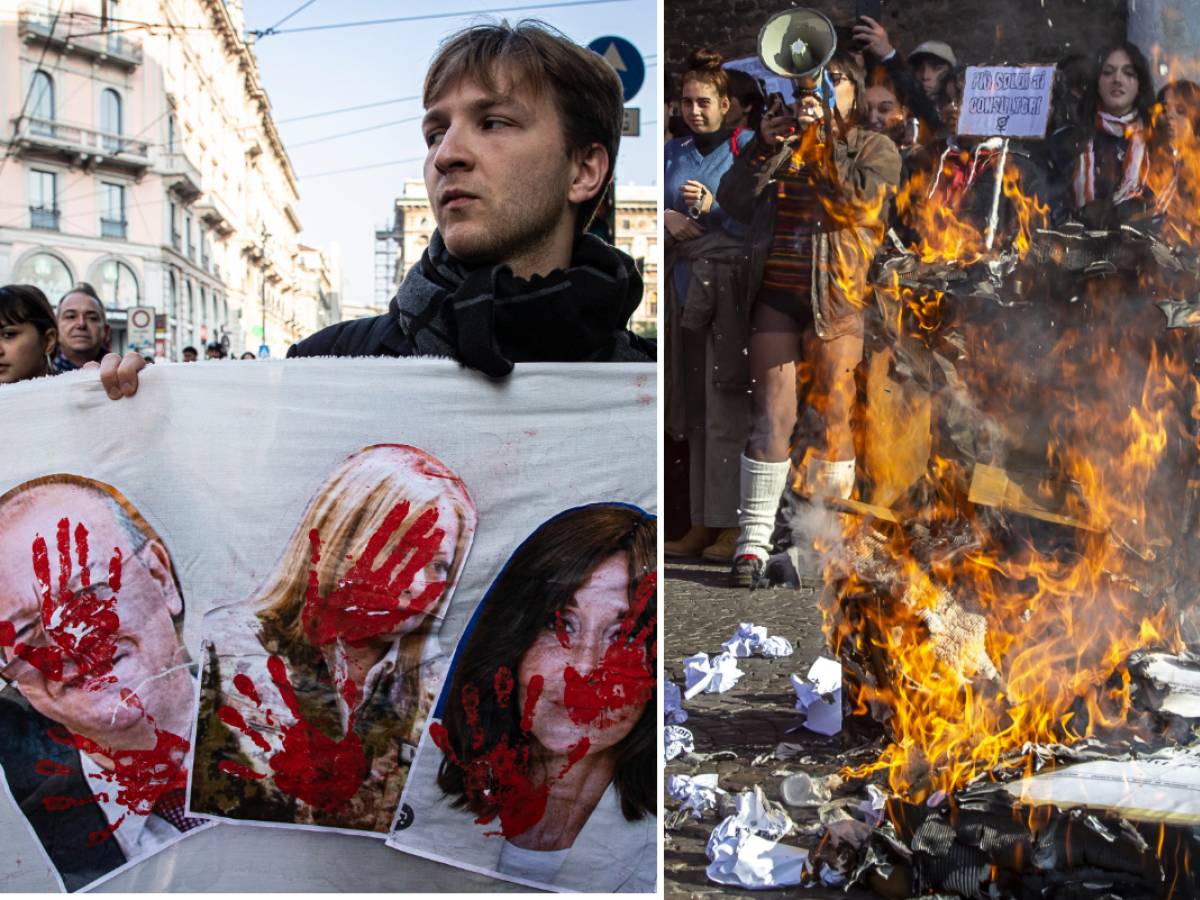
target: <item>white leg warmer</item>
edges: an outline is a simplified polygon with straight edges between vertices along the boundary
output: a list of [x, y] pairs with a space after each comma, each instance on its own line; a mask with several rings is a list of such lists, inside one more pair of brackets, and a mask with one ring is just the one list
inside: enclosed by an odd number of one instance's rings
[[774, 462], [762, 462], [750, 459], [742, 454], [740, 462], [740, 491], [738, 521], [740, 532], [735, 556], [752, 555], [765, 560], [769, 552], [770, 540], [781, 498], [787, 483], [790, 465], [790, 461]]

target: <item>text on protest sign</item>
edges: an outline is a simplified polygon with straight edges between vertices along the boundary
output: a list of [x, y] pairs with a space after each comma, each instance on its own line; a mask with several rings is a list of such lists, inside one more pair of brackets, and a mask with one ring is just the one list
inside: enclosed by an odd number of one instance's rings
[[1055, 66], [997, 67], [967, 67], [965, 78], [965, 86], [957, 129], [959, 135], [990, 137], [996, 136], [1039, 139], [1044, 137], [1049, 116]]

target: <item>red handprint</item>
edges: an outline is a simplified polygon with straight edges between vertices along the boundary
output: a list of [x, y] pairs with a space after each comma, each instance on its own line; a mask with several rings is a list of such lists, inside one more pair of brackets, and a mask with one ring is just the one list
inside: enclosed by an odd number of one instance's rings
[[634, 629], [656, 591], [656, 573], [652, 572], [644, 577], [638, 586], [633, 602], [623, 619], [618, 637], [608, 648], [600, 664], [585, 676], [569, 665], [564, 672], [565, 685], [563, 703], [574, 723], [581, 725], [595, 723], [597, 727], [606, 727], [620, 720], [618, 713], [625, 709], [645, 704], [652, 697], [656, 682], [653, 662], [656, 656], [656, 643], [651, 643], [648, 652], [644, 644], [655, 631], [657, 617], [651, 616], [642, 628], [634, 635]]
[[[483, 754], [464, 761], [460, 759], [451, 746], [447, 729], [439, 722], [430, 725], [430, 737], [449, 760], [463, 772], [465, 795], [471, 808], [479, 812], [475, 823], [486, 826], [499, 816], [501, 831], [486, 833], [511, 838], [528, 830], [538, 823], [544, 815], [552, 782], [535, 784], [530, 775], [530, 744], [526, 742], [510, 748], [507, 735], [503, 735], [498, 744]], [[464, 717], [471, 731], [470, 744], [473, 750], [482, 750], [486, 739], [479, 725], [479, 691], [475, 685], [466, 684], [461, 691]], [[526, 686], [526, 698], [520, 725], [521, 731], [527, 736], [532, 729], [533, 715], [544, 685], [543, 677], [535, 674]], [[496, 674], [494, 682], [496, 700], [500, 708], [508, 708], [515, 682], [508, 667], [501, 667]], [[586, 736], [570, 748], [566, 763], [552, 780], [561, 780], [579, 760], [586, 755], [590, 745]]]
[[[327, 644], [340, 637], [350, 642], [361, 642], [392, 631], [409, 618], [427, 613], [446, 589], [445, 580], [427, 583], [421, 593], [406, 604], [399, 603], [402, 592], [410, 588], [417, 574], [431, 562], [445, 536], [444, 530], [436, 527], [439, 513], [436, 507], [428, 508], [417, 517], [380, 565], [373, 566], [408, 515], [411, 504], [402, 500], [386, 517], [370, 539], [361, 557], [326, 596], [320, 596], [316, 566], [320, 559], [321, 539], [316, 529], [310, 531], [311, 559], [303, 618], [305, 634], [314, 647]], [[392, 572], [403, 562], [403, 567], [391, 578]]]
[[15, 655], [43, 673], [46, 678], [59, 682], [81, 679], [86, 690], [97, 690], [117, 681], [109, 675], [116, 650], [115, 636], [120, 623], [116, 609], [121, 580], [122, 554], [115, 546], [108, 570], [109, 597], [99, 597], [90, 580], [88, 530], [82, 523], [77, 524], [74, 534], [80, 589], [76, 592], [69, 587], [72, 573], [70, 524], [68, 518], [62, 518], [57, 527], [58, 573], [57, 591], [52, 586], [49, 556], [45, 539], [39, 533], [32, 544], [32, 565], [42, 596], [40, 625], [49, 643], [34, 645], [16, 641], [16, 630], [11, 621], [0, 621], [0, 646], [12, 646]]
[[[354, 715], [350, 716], [345, 736], [335, 741], [302, 717], [297, 698], [281, 657], [274, 655], [267, 660], [268, 671], [296, 723], [282, 727], [283, 745], [276, 753], [264, 736], [250, 727], [238, 711], [229, 705], [218, 708], [217, 715], [226, 725], [243, 733], [265, 752], [272, 753], [267, 762], [275, 773], [274, 780], [280, 790], [322, 811], [334, 812], [346, 804], [360, 788], [367, 775], [366, 755], [361, 740], [353, 731]], [[219, 770], [234, 777], [259, 780], [267, 776], [234, 761], [224, 760], [218, 764]], [[251, 680], [242, 674], [234, 677], [234, 688], [261, 708], [261, 700]], [[352, 710], [357, 700], [357, 689], [353, 681], [347, 679], [342, 686], [342, 696]], [[270, 709], [265, 711], [268, 724], [275, 723]]]
[[[183, 764], [190, 746], [186, 738], [158, 728], [153, 717], [148, 714], [137, 695], [124, 688], [120, 693], [124, 703], [136, 707], [154, 729], [155, 747], [146, 750], [110, 749], [93, 740], [56, 727], [49, 730], [50, 737], [64, 745], [94, 756], [101, 756], [111, 761], [112, 767], [92, 776], [116, 788], [115, 801], [128, 810], [106, 828], [90, 833], [87, 844], [91, 847], [109, 838], [130, 814], [148, 816], [163, 795], [171, 791], [181, 791], [186, 788], [187, 772]], [[109, 800], [109, 793], [97, 792], [85, 798], [50, 796], [42, 800], [48, 810], [65, 809], [97, 800]], [[48, 760], [39, 761], [39, 770], [57, 774], [67, 768]]]

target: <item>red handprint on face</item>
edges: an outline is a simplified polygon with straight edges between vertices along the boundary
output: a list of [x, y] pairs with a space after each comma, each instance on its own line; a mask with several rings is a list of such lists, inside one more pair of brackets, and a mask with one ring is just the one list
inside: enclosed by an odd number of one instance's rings
[[100, 597], [90, 580], [88, 529], [80, 522], [73, 533], [79, 574], [79, 591], [72, 590], [71, 530], [68, 517], [57, 522], [58, 571], [57, 591], [52, 584], [49, 556], [45, 539], [37, 534], [32, 545], [32, 564], [41, 594], [40, 626], [49, 643], [37, 645], [16, 641], [16, 629], [11, 621], [0, 621], [0, 646], [12, 646], [14, 655], [35, 668], [51, 681], [71, 681], [82, 678], [85, 690], [97, 690], [117, 681], [110, 675], [116, 648], [115, 637], [119, 624], [116, 608], [121, 581], [122, 553], [115, 546], [109, 563], [107, 585], [111, 593], [106, 597]]
[[[183, 765], [190, 744], [183, 737], [159, 728], [135, 693], [126, 689], [121, 691], [122, 701], [136, 708], [154, 729], [155, 746], [146, 750], [110, 749], [93, 740], [57, 727], [50, 729], [49, 735], [57, 742], [95, 757], [100, 756], [110, 761], [112, 765], [92, 777], [116, 788], [115, 801], [128, 810], [102, 830], [89, 833], [87, 845], [92, 847], [111, 837], [130, 813], [140, 816], [148, 816], [162, 797], [172, 791], [182, 791], [186, 788], [187, 772]], [[61, 810], [99, 800], [108, 801], [110, 794], [103, 792], [95, 792], [84, 798], [48, 796], [42, 802], [48, 810]], [[70, 769], [48, 760], [38, 762], [39, 771], [48, 774], [60, 774]]]
[[[359, 789], [367, 775], [366, 755], [361, 740], [353, 731], [354, 715], [350, 716], [345, 735], [335, 741], [302, 717], [297, 698], [281, 657], [272, 655], [267, 664], [271, 678], [296, 722], [282, 727], [283, 747], [276, 752], [264, 735], [250, 727], [236, 709], [228, 705], [218, 708], [217, 713], [222, 722], [244, 734], [265, 752], [272, 754], [268, 761], [280, 790], [322, 811], [334, 812], [347, 803]], [[267, 776], [239, 763], [223, 759], [218, 765], [219, 770], [234, 777], [261, 780]], [[251, 680], [242, 674], [234, 677], [234, 688], [261, 708], [261, 699]], [[342, 696], [352, 710], [357, 700], [357, 687], [347, 678], [342, 687]], [[268, 724], [275, 723], [272, 712], [268, 708], [265, 712]]]
[[[499, 816], [501, 831], [485, 833], [510, 838], [529, 830], [544, 816], [552, 781], [561, 780], [588, 751], [590, 743], [586, 737], [571, 747], [565, 764], [552, 780], [542, 784], [535, 784], [530, 774], [531, 744], [526, 742], [510, 747], [507, 735], [501, 736], [499, 743], [483, 754], [464, 761], [460, 759], [451, 746], [447, 729], [439, 722], [430, 725], [430, 738], [452, 763], [463, 772], [464, 792], [471, 808], [479, 811], [475, 824], [487, 825]], [[481, 750], [487, 740], [479, 724], [479, 689], [468, 683], [461, 691], [464, 718], [471, 731], [470, 744], [473, 750]], [[527, 736], [532, 729], [534, 712], [544, 685], [543, 677], [535, 674], [526, 686], [526, 698], [520, 724], [521, 732]], [[507, 708], [512, 696], [514, 679], [508, 667], [500, 667], [494, 679], [495, 697], [500, 708]]]
[[[409, 618], [427, 613], [446, 589], [446, 580], [428, 582], [419, 595], [404, 603], [400, 602], [401, 595], [411, 587], [417, 574], [432, 561], [445, 535], [444, 529], [436, 528], [439, 513], [436, 507], [428, 508], [417, 517], [380, 565], [375, 566], [385, 547], [409, 514], [410, 504], [402, 500], [386, 517], [370, 539], [361, 557], [326, 596], [320, 596], [316, 566], [320, 559], [321, 539], [316, 529], [310, 531], [311, 559], [303, 618], [306, 637], [315, 647], [327, 644], [340, 637], [350, 642], [361, 642], [392, 631]], [[392, 572], [399, 566], [399, 570], [392, 578]]]
[[656, 619], [653, 615], [634, 635], [634, 630], [656, 591], [656, 573], [651, 572], [644, 577], [636, 590], [634, 599], [624, 618], [617, 638], [608, 648], [600, 664], [585, 676], [569, 665], [564, 672], [565, 685], [563, 703], [574, 723], [581, 725], [594, 724], [602, 729], [619, 721], [623, 710], [645, 704], [652, 697], [656, 682], [653, 662], [656, 657], [656, 642], [651, 642], [648, 651], [645, 643], [655, 633]]

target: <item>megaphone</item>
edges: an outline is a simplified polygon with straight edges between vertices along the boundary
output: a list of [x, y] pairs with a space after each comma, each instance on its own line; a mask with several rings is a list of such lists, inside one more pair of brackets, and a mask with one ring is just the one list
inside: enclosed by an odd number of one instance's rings
[[758, 42], [759, 56], [766, 67], [774, 73], [796, 81], [801, 89], [813, 89], [820, 83], [825, 66], [836, 52], [837, 40], [834, 26], [826, 16], [813, 9], [799, 8], [778, 13], [769, 18], [760, 31]]

